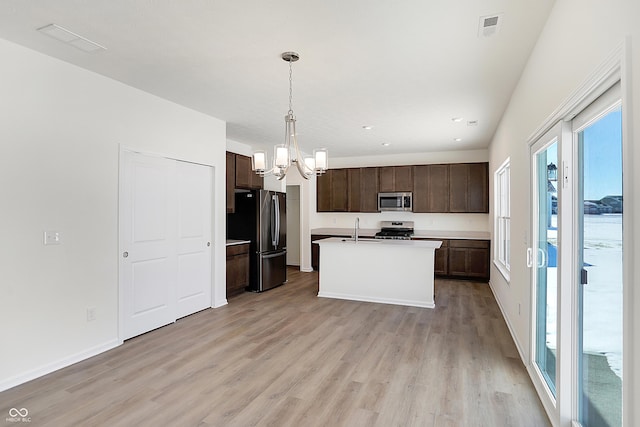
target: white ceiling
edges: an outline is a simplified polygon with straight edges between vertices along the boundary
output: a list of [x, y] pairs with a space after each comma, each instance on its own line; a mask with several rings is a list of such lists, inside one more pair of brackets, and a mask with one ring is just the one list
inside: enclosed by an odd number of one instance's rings
[[[284, 142], [284, 116], [288, 109], [288, 64], [279, 57], [283, 51], [297, 51], [302, 59], [293, 65], [293, 108], [297, 118], [300, 148], [310, 153], [314, 147], [327, 147], [331, 156], [343, 157], [365, 155], [475, 149], [487, 147], [553, 4], [553, 0], [397, 0], [340, 0], [309, 1], [277, 0], [108, 0], [0, 0], [0, 37], [104, 75], [227, 122], [227, 138], [256, 147]], [[89, 54], [35, 31], [53, 22], [106, 47], [106, 51]], [[500, 33], [487, 38], [477, 37], [480, 16], [502, 13]], [[478, 120], [477, 127], [467, 126], [467, 120]], [[452, 117], [462, 117], [464, 122], [454, 123]]]

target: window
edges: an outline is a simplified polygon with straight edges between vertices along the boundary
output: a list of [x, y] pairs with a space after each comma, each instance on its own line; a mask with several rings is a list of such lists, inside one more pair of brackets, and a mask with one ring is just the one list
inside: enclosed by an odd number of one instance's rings
[[496, 239], [494, 258], [494, 263], [507, 281], [509, 280], [510, 264], [510, 158], [507, 158], [495, 173], [495, 213], [496, 222], [495, 225], [495, 241]]

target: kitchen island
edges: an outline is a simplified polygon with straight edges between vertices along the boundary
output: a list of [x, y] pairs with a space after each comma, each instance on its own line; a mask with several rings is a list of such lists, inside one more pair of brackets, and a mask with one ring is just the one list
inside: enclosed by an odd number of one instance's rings
[[441, 246], [441, 241], [411, 240], [385, 240], [363, 239], [356, 241], [346, 238], [329, 238], [316, 241], [321, 247], [321, 257], [319, 279], [319, 297], [344, 299], [430, 308], [435, 307], [434, 296], [434, 251]]

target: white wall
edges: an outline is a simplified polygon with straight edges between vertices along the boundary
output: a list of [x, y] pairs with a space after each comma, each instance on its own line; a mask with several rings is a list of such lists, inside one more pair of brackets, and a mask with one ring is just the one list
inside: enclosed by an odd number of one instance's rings
[[[120, 344], [118, 333], [118, 175], [120, 146], [214, 166], [213, 223], [213, 306], [225, 303], [225, 123], [79, 68], [0, 39], [0, 140], [3, 144], [0, 159], [0, 326], [2, 341], [0, 355], [0, 390]], [[43, 246], [43, 230], [62, 231], [63, 243], [58, 246]], [[96, 307], [96, 321], [86, 322], [87, 307]]]
[[[507, 283], [494, 266], [491, 272], [491, 284], [525, 360], [529, 359], [530, 347], [529, 341], [531, 294], [529, 274], [525, 257], [528, 244], [529, 196], [530, 179], [528, 162], [527, 139], [607, 58], [628, 37], [630, 49], [627, 79], [623, 84], [633, 96], [623, 108], [631, 114], [625, 122], [627, 143], [632, 148], [625, 160], [627, 166], [624, 172], [630, 185], [625, 187], [625, 216], [633, 219], [625, 230], [635, 236], [624, 243], [632, 255], [626, 264], [632, 275], [626, 283], [633, 288], [628, 304], [640, 308], [640, 292], [635, 284], [640, 283], [640, 270], [633, 271], [631, 266], [640, 264], [640, 251], [634, 251], [633, 244], [640, 239], [640, 199], [633, 197], [640, 185], [640, 176], [629, 166], [640, 164], [640, 151], [634, 147], [634, 128], [640, 121], [640, 27], [640, 2], [628, 0], [597, 1], [557, 0], [490, 146], [490, 177], [507, 157], [511, 157], [511, 189], [512, 227], [511, 282]], [[640, 340], [635, 338], [626, 342], [625, 355], [627, 362], [635, 361], [633, 367], [625, 366], [625, 387], [634, 387], [626, 390], [628, 400], [624, 402], [628, 425], [639, 425], [638, 413], [633, 424], [632, 411], [637, 411], [640, 388]], [[640, 310], [628, 310], [629, 322], [636, 330], [626, 330], [625, 337], [637, 337], [640, 330]], [[490, 204], [493, 208], [493, 193]]]

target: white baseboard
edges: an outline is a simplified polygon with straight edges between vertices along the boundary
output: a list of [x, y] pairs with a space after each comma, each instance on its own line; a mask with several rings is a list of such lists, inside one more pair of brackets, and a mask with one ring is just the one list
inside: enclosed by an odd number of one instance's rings
[[314, 271], [313, 268], [309, 267], [300, 267], [300, 271], [305, 272], [312, 272]]
[[218, 308], [227, 305], [228, 303], [227, 299], [226, 298], [224, 299], [219, 301], [215, 301], [213, 305], [212, 304], [212, 308]]
[[32, 370], [0, 381], [0, 392], [4, 391], [32, 380], [92, 357], [122, 345], [123, 342], [119, 340], [113, 340], [90, 348], [64, 358], [47, 364]]
[[515, 334], [512, 326], [510, 322], [508, 317], [506, 316], [504, 308], [493, 287], [491, 281], [489, 281], [489, 286], [496, 301], [507, 326], [511, 336], [515, 344], [521, 359], [524, 365], [528, 367], [528, 362], [526, 357], [525, 357], [519, 342]]
[[357, 295], [334, 293], [319, 292], [318, 297], [328, 298], [349, 300], [367, 302], [379, 303], [426, 308], [434, 308], [436, 304], [420, 301], [406, 300], [386, 298], [377, 298], [365, 297]]

